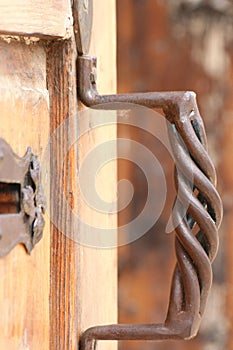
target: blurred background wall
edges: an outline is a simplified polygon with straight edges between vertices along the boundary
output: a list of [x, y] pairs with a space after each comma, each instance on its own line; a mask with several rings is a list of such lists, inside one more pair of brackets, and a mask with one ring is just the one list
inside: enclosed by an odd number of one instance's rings
[[[197, 338], [188, 342], [161, 342], [156, 343], [124, 342], [120, 344], [121, 350], [172, 350], [233, 350], [233, 179], [233, 5], [231, 1], [223, 0], [117, 0], [118, 46], [118, 93], [172, 90], [192, 90], [197, 93], [200, 110], [205, 123], [209, 144], [209, 152], [216, 166], [218, 175], [218, 189], [222, 197], [224, 206], [224, 218], [220, 231], [220, 250], [214, 265], [214, 283], [205, 317]], [[119, 323], [160, 322], [164, 320], [168, 303], [170, 283], [175, 260], [173, 243], [174, 235], [165, 235], [165, 229], [175, 196], [173, 185], [173, 164], [164, 147], [150, 135], [134, 127], [119, 126], [119, 136], [135, 140], [149, 148], [164, 166], [169, 191], [164, 209], [155, 226], [140, 239], [119, 249]], [[119, 179], [126, 178], [132, 182], [135, 191], [133, 201], [119, 215], [119, 225], [125, 224], [141, 211], [145, 203], [147, 194], [147, 184], [142, 171], [131, 162], [123, 160], [120, 162]], [[151, 119], [151, 129], [156, 128], [156, 123]], [[133, 154], [134, 150], [129, 149], [129, 160]], [[159, 185], [155, 180], [155, 188]]]

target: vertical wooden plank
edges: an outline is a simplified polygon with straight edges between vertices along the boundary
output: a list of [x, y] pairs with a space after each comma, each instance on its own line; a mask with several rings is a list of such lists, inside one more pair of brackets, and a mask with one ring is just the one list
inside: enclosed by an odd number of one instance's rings
[[[112, 247], [107, 249], [102, 247], [101, 243], [94, 247], [80, 246], [80, 280], [78, 297], [79, 299], [79, 326], [81, 332], [92, 326], [96, 325], [117, 323], [117, 249]], [[98, 62], [97, 66], [98, 86], [100, 93], [116, 93], [116, 37], [115, 0], [99, 0], [94, 2], [94, 17], [91, 46], [88, 54], [97, 56]], [[88, 216], [88, 220], [91, 225], [95, 227], [106, 227], [115, 228], [115, 235], [117, 232], [117, 214], [109, 214], [113, 208], [113, 203], [116, 199], [117, 165], [116, 159], [103, 166], [96, 179], [96, 189], [102, 199], [110, 203], [104, 213], [98, 212], [98, 208], [91, 211], [90, 204], [80, 198], [79, 212], [80, 216], [84, 218]], [[112, 140], [116, 140], [117, 134], [117, 128], [116, 124], [111, 124], [94, 129], [87, 133], [80, 139], [79, 146], [79, 166], [81, 165], [89, 151], [93, 151], [96, 146], [100, 143], [105, 143], [104, 151], [107, 158], [111, 158], [111, 151], [113, 151], [113, 158], [117, 156], [117, 149], [113, 150], [109, 145]], [[96, 118], [101, 118], [103, 114], [91, 112], [86, 122], [92, 124]], [[101, 349], [104, 348], [111, 349], [116, 346], [116, 343], [110, 343], [106, 342], [98, 345]], [[93, 182], [97, 174], [93, 174]]]
[[[31, 256], [27, 255], [23, 246], [19, 245], [7, 256], [0, 260], [0, 274], [1, 278], [0, 291], [0, 349], [21, 350], [36, 349], [48, 349], [49, 344], [49, 222], [47, 219], [42, 241], [32, 251]], [[24, 44], [11, 42], [10, 44], [0, 41], [0, 108], [1, 112], [0, 121], [0, 136], [4, 138], [18, 155], [23, 156], [27, 147], [31, 146], [34, 153], [42, 160], [43, 151], [48, 140], [49, 130], [49, 100], [46, 85], [46, 54], [43, 46], [36, 44], [28, 46]]]
[[77, 163], [77, 156], [74, 148], [69, 152], [65, 151], [70, 139], [77, 128], [77, 108], [75, 66], [76, 53], [75, 42], [72, 40], [61, 42], [55, 42], [49, 47], [47, 61], [47, 75], [51, 104], [50, 127], [51, 125], [51, 165], [51, 204], [50, 208], [52, 225], [51, 230], [51, 253], [50, 320], [51, 327], [50, 336], [50, 350], [65, 350], [78, 348], [78, 338], [77, 334], [78, 330], [77, 320], [78, 316], [77, 303], [77, 285], [79, 266], [79, 261], [77, 260], [78, 246], [75, 242], [75, 230], [71, 212], [77, 205], [77, 193], [75, 181], [77, 181], [75, 175]]
[[[78, 188], [78, 175], [87, 153], [99, 143], [108, 140], [116, 140], [116, 125], [90, 130], [82, 136], [77, 133], [87, 124], [91, 125], [91, 121], [82, 114], [84, 107], [77, 104], [75, 67], [76, 55], [75, 43], [73, 39], [63, 42], [56, 42], [49, 46], [47, 63], [48, 81], [51, 103], [51, 137], [52, 141], [51, 158], [51, 217], [53, 224], [51, 231], [51, 280], [50, 313], [51, 327], [50, 350], [67, 350], [78, 348], [78, 339], [81, 332], [93, 325], [117, 322], [117, 278], [116, 249], [101, 249], [101, 247], [85, 247], [78, 237], [85, 234], [85, 227], [77, 224], [77, 217], [85, 221], [88, 215], [92, 225], [97, 227], [104, 222], [116, 228], [117, 224], [117, 217], [108, 213], [101, 215], [97, 212], [90, 212]], [[102, 0], [94, 3], [94, 20], [92, 44], [90, 54], [98, 56], [100, 89], [108, 92], [115, 91], [116, 83], [115, 40], [115, 10], [114, 1]], [[111, 199], [115, 193], [116, 177], [116, 163], [112, 163], [99, 173], [97, 186], [104, 198]], [[66, 150], [70, 143], [74, 145], [68, 153]], [[103, 11], [106, 15], [104, 21], [102, 15]], [[57, 139], [52, 140], [55, 132]]]

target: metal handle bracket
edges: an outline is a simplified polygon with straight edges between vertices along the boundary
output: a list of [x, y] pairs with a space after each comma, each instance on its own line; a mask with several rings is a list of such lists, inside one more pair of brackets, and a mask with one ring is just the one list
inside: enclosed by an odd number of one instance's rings
[[28, 253], [30, 253], [36, 244], [41, 239], [45, 222], [43, 216], [46, 205], [46, 201], [42, 190], [41, 181], [41, 169], [37, 158], [32, 153], [29, 147], [24, 157], [20, 158], [16, 155], [7, 142], [0, 137], [0, 259], [6, 255], [19, 243], [23, 243]]

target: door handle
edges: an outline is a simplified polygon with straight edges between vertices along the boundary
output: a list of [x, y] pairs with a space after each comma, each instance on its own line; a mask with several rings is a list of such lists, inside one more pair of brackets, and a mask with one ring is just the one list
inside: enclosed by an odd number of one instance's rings
[[[195, 92], [160, 92], [112, 95], [100, 95], [97, 90], [96, 83], [96, 57], [79, 56], [77, 60], [77, 71], [78, 93], [79, 98], [85, 105], [95, 109], [117, 109], [116, 102], [132, 103], [152, 108], [162, 108], [165, 118], [171, 123], [172, 127], [168, 127], [168, 131], [176, 164], [175, 176], [176, 190], [179, 190], [173, 211], [173, 219], [179, 223], [176, 227], [175, 249], [177, 261], [172, 280], [169, 305], [165, 322], [161, 324], [119, 324], [93, 327], [86, 330], [81, 337], [81, 350], [93, 350], [97, 340], [155, 340], [178, 339], [190, 339], [197, 334], [207, 301], [212, 282], [212, 264], [218, 249], [218, 230], [222, 217], [222, 203], [216, 188], [216, 171], [208, 153], [206, 135], [203, 122], [198, 109]], [[189, 204], [186, 214], [183, 216], [183, 211], [188, 202]], [[198, 226], [198, 233], [193, 232], [194, 226]]]
[[[222, 217], [222, 203], [216, 188], [216, 174], [215, 169], [207, 151], [207, 143], [204, 125], [197, 106], [196, 95], [192, 92], [162, 92], [110, 95], [99, 95], [96, 85], [96, 58], [85, 56], [89, 48], [92, 24], [93, 4], [92, 0], [83, 1], [75, 0], [73, 9], [77, 47], [79, 55], [77, 62], [77, 82], [79, 99], [87, 106], [97, 109], [117, 109], [117, 103], [131, 103], [152, 108], [162, 108], [165, 117], [173, 127], [167, 127], [176, 163], [175, 180], [177, 195], [173, 212], [174, 221], [180, 223], [176, 227], [175, 246], [177, 261], [174, 271], [166, 320], [161, 324], [121, 324], [91, 327], [81, 335], [81, 350], [93, 350], [97, 340], [154, 340], [177, 339], [189, 339], [195, 336], [199, 328], [202, 319], [212, 282], [212, 269], [211, 265], [216, 255], [218, 248], [218, 230]], [[193, 232], [194, 225], [199, 227], [198, 233]], [[183, 213], [185, 207], [189, 203], [185, 217]]]

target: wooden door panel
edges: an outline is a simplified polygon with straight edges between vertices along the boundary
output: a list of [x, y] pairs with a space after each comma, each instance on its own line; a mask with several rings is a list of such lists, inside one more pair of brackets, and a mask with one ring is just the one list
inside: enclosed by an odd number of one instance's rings
[[[18, 349], [49, 349], [48, 335], [49, 331], [49, 228], [49, 220], [46, 219], [46, 224], [42, 241], [38, 244], [29, 256], [22, 245], [18, 245], [9, 255], [0, 260], [0, 274], [1, 278], [0, 293], [0, 349], [20, 350]], [[36, 44], [31, 46], [13, 41], [9, 44], [3, 41], [0, 42], [0, 113], [1, 117], [0, 134], [11, 146], [18, 155], [23, 156], [27, 147], [31, 146], [34, 154], [39, 156], [40, 162], [49, 134], [49, 98], [46, 86], [46, 54], [44, 48]]]
[[[117, 248], [111, 247], [109, 249], [101, 248], [101, 244], [96, 247], [79, 246], [80, 270], [79, 274], [80, 282], [78, 286], [79, 304], [79, 326], [81, 332], [92, 326], [96, 325], [117, 323]], [[105, 142], [106, 146], [104, 150], [109, 161], [108, 165], [101, 164], [103, 167], [96, 178], [96, 189], [102, 199], [109, 201], [109, 209], [102, 213], [97, 210], [90, 210], [90, 206], [84, 202], [79, 193], [79, 210], [81, 218], [89, 217], [89, 223], [95, 227], [104, 227], [115, 228], [115, 238], [113, 233], [112, 241], [117, 241], [117, 214], [110, 214], [116, 199], [117, 169], [117, 149], [113, 150], [109, 145], [112, 140], [116, 142], [117, 134], [117, 125], [112, 123], [108, 125], [95, 128], [89, 132], [85, 133], [79, 141], [78, 163], [80, 167], [89, 151], [93, 151], [97, 145]], [[116, 23], [115, 0], [99, 0], [93, 2], [93, 25], [91, 43], [88, 55], [96, 55], [98, 60], [97, 68], [98, 84], [101, 93], [116, 93]], [[83, 123], [95, 124], [97, 118], [102, 118], [101, 112], [97, 113], [91, 113], [87, 116], [88, 120], [84, 121], [81, 113], [85, 106], [79, 105], [79, 113], [80, 117], [79, 121], [81, 129]], [[116, 349], [116, 342], [101, 342], [98, 346], [99, 350]], [[92, 178], [94, 182], [97, 174], [93, 174]], [[113, 119], [115, 112], [110, 112]], [[111, 161], [111, 154], [116, 158]]]
[[[76, 44], [74, 40], [72, 12], [70, 1], [61, 1], [55, 0], [34, 2], [29, 0], [8, 2], [0, 0], [0, 134], [20, 157], [24, 154], [27, 146], [31, 146], [33, 151], [39, 158], [46, 173], [44, 184], [48, 203], [46, 218], [46, 226], [42, 240], [37, 244], [30, 256], [26, 254], [24, 247], [19, 244], [8, 256], [0, 260], [0, 274], [2, 278], [0, 286], [0, 349], [19, 350], [35, 350], [39, 349], [62, 350], [77, 350], [80, 332], [93, 325], [117, 322], [117, 250], [88, 247], [79, 244], [77, 236], [82, 230], [71, 218], [72, 211], [85, 217], [87, 209], [83, 204], [77, 184], [77, 175], [88, 150], [100, 142], [116, 139], [116, 125], [111, 125], [101, 130], [94, 130], [78, 139], [66, 156], [64, 164], [59, 162], [63, 159], [65, 146], [72, 135], [78, 135], [81, 112], [83, 108], [78, 102], [76, 87]], [[94, 0], [94, 21], [90, 54], [99, 56], [99, 71], [100, 87], [103, 92], [114, 92], [116, 87], [115, 36], [115, 0], [98, 0], [98, 5]], [[107, 199], [115, 199], [117, 173], [116, 162], [111, 162], [98, 177], [99, 192]], [[92, 225], [101, 225], [102, 221], [116, 228], [117, 224], [117, 215], [109, 215], [108, 211], [100, 217], [96, 211], [91, 214]], [[53, 143], [50, 152], [50, 159], [45, 158], [45, 149], [49, 141], [65, 121], [67, 126], [61, 134], [57, 143]], [[116, 345], [105, 344], [104, 348], [111, 348]], [[62, 193], [68, 201], [64, 205]]]

